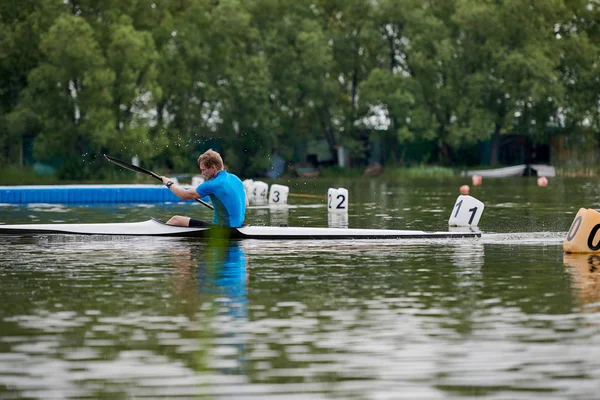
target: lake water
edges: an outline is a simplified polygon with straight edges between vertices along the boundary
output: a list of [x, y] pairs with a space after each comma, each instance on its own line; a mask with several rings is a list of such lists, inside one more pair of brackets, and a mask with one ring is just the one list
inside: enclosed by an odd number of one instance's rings
[[[600, 185], [593, 180], [551, 179], [548, 187], [538, 187], [534, 178], [488, 179], [470, 194], [486, 204], [480, 223], [482, 239], [388, 241], [276, 241], [210, 242], [171, 238], [117, 238], [74, 236], [0, 237], [0, 399], [130, 398], [341, 399], [587, 399], [598, 398], [600, 387], [600, 277], [598, 257], [563, 255], [562, 241], [579, 207], [597, 208]], [[349, 190], [350, 210], [348, 220], [349, 227], [445, 230], [462, 179], [376, 180], [286, 181], [292, 193], [326, 194], [328, 186], [343, 186]], [[134, 222], [156, 217], [164, 219], [175, 213], [210, 219], [211, 212], [192, 202], [183, 204], [82, 206], [58, 205], [0, 206], [0, 223], [97, 222]], [[287, 208], [250, 207], [245, 223], [253, 225], [328, 226], [325, 199], [291, 197]]]

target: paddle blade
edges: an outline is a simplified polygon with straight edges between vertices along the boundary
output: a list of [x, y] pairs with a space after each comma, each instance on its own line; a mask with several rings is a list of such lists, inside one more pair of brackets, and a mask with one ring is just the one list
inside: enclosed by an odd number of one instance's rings
[[149, 175], [162, 182], [162, 181], [161, 177], [156, 174], [152, 172], [135, 165], [129, 163], [104, 154], [104, 156], [107, 160], [124, 168], [132, 171]]

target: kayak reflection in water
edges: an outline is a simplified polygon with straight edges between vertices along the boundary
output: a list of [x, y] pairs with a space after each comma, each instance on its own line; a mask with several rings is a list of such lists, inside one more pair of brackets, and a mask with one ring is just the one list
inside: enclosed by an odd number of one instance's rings
[[[196, 325], [203, 343], [210, 343], [208, 348], [200, 350], [203, 360], [207, 352], [210, 354], [204, 367], [209, 369], [215, 364], [214, 371], [224, 375], [245, 375], [246, 353], [245, 331], [248, 320], [247, 302], [248, 260], [241, 242], [221, 239], [213, 239], [199, 247], [176, 247], [171, 249], [172, 263], [175, 267], [173, 282], [177, 297], [181, 299], [182, 312]], [[206, 341], [207, 336], [211, 339]]]
[[246, 255], [239, 241], [224, 241], [221, 244], [208, 246], [204, 255], [204, 260], [200, 262], [200, 267], [198, 273], [198, 284], [200, 293], [219, 296], [214, 301], [219, 307], [219, 315], [227, 315], [233, 317], [241, 317], [246, 318], [247, 276], [247, 262]]
[[200, 247], [172, 248], [172, 262], [176, 269], [173, 284], [179, 298], [186, 299], [181, 303], [184, 308], [184, 312], [197, 326], [202, 336], [207, 335], [212, 338], [209, 342], [212, 346], [207, 351], [212, 354], [210, 364], [216, 363], [215, 371], [227, 375], [236, 375], [245, 374], [246, 355], [246, 347], [244, 331], [248, 320], [247, 309], [247, 296], [248, 266], [247, 257], [241, 242], [222, 239], [213, 239]]
[[246, 354], [245, 329], [248, 320], [247, 309], [247, 257], [240, 242], [223, 241], [228, 245], [217, 245], [213, 243], [206, 248], [204, 261], [201, 262], [198, 272], [198, 287], [201, 295], [208, 295], [212, 300], [213, 332], [215, 336], [215, 347], [220, 349], [215, 352], [214, 357], [220, 373], [228, 375], [245, 375]]
[[192, 251], [191, 247], [175, 247], [170, 250], [172, 256], [171, 263], [176, 267], [173, 283], [178, 296], [186, 299], [186, 303], [193, 307], [185, 313], [192, 319], [203, 301], [218, 302], [221, 307], [230, 307], [235, 310], [228, 311], [228, 314], [237, 314], [245, 316], [245, 312], [241, 313], [245, 308], [247, 291], [246, 287], [247, 281], [247, 258], [241, 242], [224, 239], [212, 239], [200, 248], [200, 252]]

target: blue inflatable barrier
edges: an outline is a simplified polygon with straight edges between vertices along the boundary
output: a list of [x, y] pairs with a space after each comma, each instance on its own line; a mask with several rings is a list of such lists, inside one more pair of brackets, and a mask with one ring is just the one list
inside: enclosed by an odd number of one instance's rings
[[163, 185], [63, 185], [19, 186], [0, 186], [0, 204], [28, 204], [32, 203], [63, 204], [126, 203], [159, 203], [178, 202], [182, 201]]

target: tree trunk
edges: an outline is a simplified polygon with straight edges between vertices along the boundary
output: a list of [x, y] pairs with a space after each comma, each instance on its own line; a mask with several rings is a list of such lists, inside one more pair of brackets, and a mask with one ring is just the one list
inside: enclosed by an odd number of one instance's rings
[[439, 140], [438, 144], [439, 158], [441, 165], [448, 165], [452, 162], [451, 151], [450, 146], [445, 142], [444, 138], [446, 137], [445, 126], [444, 124], [440, 124], [438, 131], [438, 136]]
[[492, 134], [491, 143], [492, 149], [491, 147], [490, 162], [490, 166], [493, 166], [498, 164], [498, 150], [499, 146], [500, 136], [501, 125], [499, 124], [495, 124], [494, 133]]
[[440, 160], [441, 164], [446, 166], [451, 164], [452, 160], [451, 151], [450, 146], [442, 140], [440, 140], [439, 148], [440, 154]]
[[337, 163], [338, 159], [337, 154], [337, 142], [335, 138], [335, 134], [331, 128], [330, 120], [328, 110], [326, 107], [320, 114], [320, 121], [322, 130], [325, 134], [325, 137], [328, 144], [330, 153], [334, 161]]

